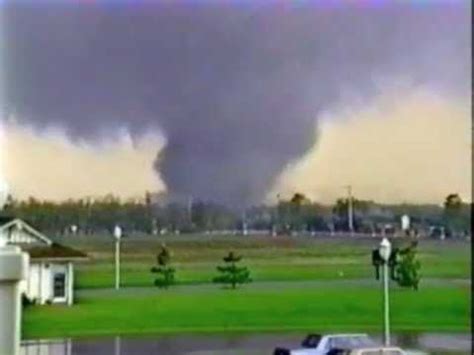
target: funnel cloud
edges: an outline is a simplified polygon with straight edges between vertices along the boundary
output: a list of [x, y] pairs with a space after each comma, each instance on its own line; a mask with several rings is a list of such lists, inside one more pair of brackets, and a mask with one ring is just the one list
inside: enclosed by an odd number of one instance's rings
[[171, 194], [213, 200], [237, 206], [260, 202], [289, 163], [300, 158], [318, 143], [314, 133], [321, 113], [372, 98], [379, 92], [381, 83], [403, 79], [415, 87], [422, 87], [450, 96], [466, 96], [469, 92], [470, 11], [468, 3], [439, 3], [431, 5], [387, 4], [378, 7], [306, 5], [292, 5], [287, 2], [222, 3], [158, 2], [111, 3], [106, 0], [86, 3], [64, 2], [21, 3], [4, 5], [3, 35], [5, 40], [5, 101], [8, 112], [21, 124], [40, 130], [50, 127], [63, 130], [72, 142], [85, 141], [92, 144], [108, 139], [119, 130], [125, 130], [133, 137], [140, 137], [156, 131], [165, 137], [166, 145], [157, 155], [154, 166]]

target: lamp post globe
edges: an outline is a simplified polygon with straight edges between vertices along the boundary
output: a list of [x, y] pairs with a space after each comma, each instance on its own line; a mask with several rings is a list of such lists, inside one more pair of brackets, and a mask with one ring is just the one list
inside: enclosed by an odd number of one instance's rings
[[389, 260], [391, 253], [391, 245], [390, 241], [386, 238], [383, 238], [382, 242], [380, 243], [379, 250], [380, 255], [382, 259], [386, 262]]
[[118, 240], [120, 240], [122, 236], [122, 230], [120, 226], [118, 225], [117, 224], [114, 228], [113, 234], [115, 239]]

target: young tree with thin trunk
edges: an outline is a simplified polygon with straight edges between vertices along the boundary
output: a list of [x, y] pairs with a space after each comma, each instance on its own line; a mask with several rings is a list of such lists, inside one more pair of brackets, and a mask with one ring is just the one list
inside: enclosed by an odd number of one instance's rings
[[220, 273], [220, 275], [214, 278], [213, 281], [215, 283], [220, 283], [225, 285], [229, 285], [232, 289], [236, 289], [237, 285], [251, 282], [250, 273], [247, 267], [241, 267], [236, 264], [241, 261], [242, 257], [235, 254], [231, 251], [228, 255], [223, 258], [223, 261], [226, 263], [222, 266], [217, 266], [217, 269]]
[[175, 282], [175, 269], [171, 265], [171, 254], [167, 247], [163, 244], [159, 253], [157, 256], [157, 266], [151, 267], [151, 272], [159, 275], [159, 277], [155, 279], [154, 285], [161, 288], [167, 288]]

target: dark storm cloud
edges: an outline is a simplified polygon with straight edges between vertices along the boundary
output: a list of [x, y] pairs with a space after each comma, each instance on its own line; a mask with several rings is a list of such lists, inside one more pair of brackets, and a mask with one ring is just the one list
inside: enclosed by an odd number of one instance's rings
[[277, 176], [288, 163], [299, 157], [315, 144], [315, 129], [318, 113], [338, 105], [350, 104], [342, 94], [347, 89], [366, 99], [377, 93], [374, 78], [407, 78], [415, 85], [423, 85], [455, 95], [467, 92], [469, 85], [469, 13], [467, 5], [443, 5], [419, 7], [387, 5], [375, 8], [339, 7], [335, 9], [314, 6], [260, 5], [256, 2], [245, 5], [201, 5], [186, 3], [119, 5], [98, 2], [80, 5], [50, 4], [10, 4], [5, 11], [4, 36], [6, 43], [7, 104], [18, 120], [40, 129], [49, 126], [62, 127], [72, 139], [100, 140], [111, 131], [124, 127], [137, 136], [152, 129], [160, 129], [169, 143], [157, 159], [156, 165], [169, 189], [174, 193], [240, 204], [259, 201]]

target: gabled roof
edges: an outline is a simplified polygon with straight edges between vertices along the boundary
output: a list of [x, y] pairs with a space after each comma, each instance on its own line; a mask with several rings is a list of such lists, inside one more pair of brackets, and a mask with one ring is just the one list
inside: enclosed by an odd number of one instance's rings
[[39, 259], [46, 260], [44, 259], [65, 260], [69, 260], [86, 259], [87, 255], [84, 253], [75, 249], [68, 247], [62, 245], [54, 242], [51, 246], [38, 246], [38, 245], [30, 247], [26, 246], [24, 249], [29, 255], [31, 259]]
[[24, 221], [17, 218], [6, 216], [0, 216], [0, 233], [6, 231], [12, 228], [15, 228], [26, 231], [31, 239], [38, 241], [38, 243], [24, 242], [16, 242], [21, 248], [23, 250], [28, 253], [31, 259], [35, 260], [46, 260], [65, 261], [85, 259], [88, 258], [86, 254], [80, 251], [62, 245], [54, 242], [43, 234], [32, 227]]
[[17, 227], [19, 229], [23, 229], [27, 231], [30, 235], [34, 237], [39, 241], [43, 243], [52, 246], [53, 242], [43, 234], [32, 227], [28, 224], [22, 220], [17, 218], [1, 216], [0, 219], [0, 232], [5, 231], [13, 227]]

